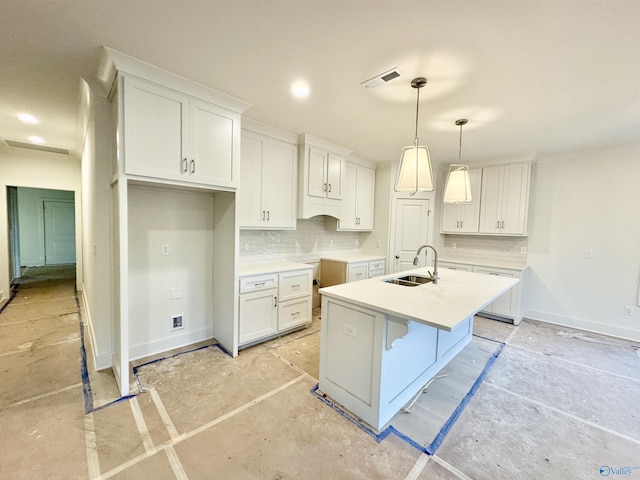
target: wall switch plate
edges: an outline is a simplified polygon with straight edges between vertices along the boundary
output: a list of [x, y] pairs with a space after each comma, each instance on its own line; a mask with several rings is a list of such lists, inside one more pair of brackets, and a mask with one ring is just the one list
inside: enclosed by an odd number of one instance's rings
[[520, 253], [523, 255], [527, 254], [527, 247], [523, 246], [520, 249]]
[[183, 288], [181, 287], [170, 288], [170, 299], [178, 299], [183, 298]]
[[358, 247], [359, 245], [359, 239], [356, 239], [355, 242], [355, 246]]
[[333, 247], [334, 246], [334, 242], [333, 240], [329, 240], [329, 247]]
[[633, 306], [625, 305], [627, 306], [624, 306], [623, 314], [626, 316], [632, 316], [633, 314]]
[[346, 324], [344, 324], [344, 330], [343, 330], [345, 334], [354, 338], [356, 338], [356, 327], [352, 325]]
[[166, 256], [170, 254], [169, 246], [168, 244], [165, 244], [161, 245], [161, 254], [162, 256]]
[[377, 240], [376, 242], [376, 246], [377, 248], [381, 248], [382, 244], [381, 240]]
[[584, 253], [584, 259], [593, 259], [593, 251], [591, 250], [585, 250]]
[[180, 315], [175, 315], [171, 316], [171, 330], [175, 330], [184, 328], [183, 318], [183, 314], [178, 314]]

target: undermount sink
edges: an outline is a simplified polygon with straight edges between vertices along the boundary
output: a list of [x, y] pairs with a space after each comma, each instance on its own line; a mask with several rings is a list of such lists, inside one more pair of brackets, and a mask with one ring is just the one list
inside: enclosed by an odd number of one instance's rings
[[396, 278], [392, 278], [384, 280], [384, 282], [398, 285], [407, 286], [413, 287], [432, 282], [434, 281], [429, 277], [422, 276], [416, 275], [406, 275], [401, 277]]

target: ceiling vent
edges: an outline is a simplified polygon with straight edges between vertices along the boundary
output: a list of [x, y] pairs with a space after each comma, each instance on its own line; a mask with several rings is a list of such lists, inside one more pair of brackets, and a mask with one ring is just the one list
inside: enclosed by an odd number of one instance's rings
[[60, 154], [69, 155], [69, 150], [65, 149], [30, 143], [14, 141], [5, 139], [4, 142], [11, 147], [28, 149], [44, 151], [46, 152]]
[[361, 83], [361, 85], [367, 88], [375, 88], [396, 78], [402, 75], [401, 71], [397, 67], [390, 70], [380, 74], [366, 81]]

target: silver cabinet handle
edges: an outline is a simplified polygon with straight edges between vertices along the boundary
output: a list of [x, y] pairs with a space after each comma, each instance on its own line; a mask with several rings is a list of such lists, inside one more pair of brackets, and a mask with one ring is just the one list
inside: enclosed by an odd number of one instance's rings
[[300, 311], [296, 312], [292, 312], [291, 314], [292, 318], [294, 316], [300, 315]]
[[270, 211], [266, 211], [267, 215], [267, 216], [266, 220], [269, 221], [270, 219]]
[[331, 192], [332, 191], [331, 184], [328, 184], [328, 192]]
[[278, 302], [277, 297], [274, 297], [274, 307], [277, 307]]
[[195, 161], [193, 158], [190, 162], [190, 174], [194, 174], [195, 172]]
[[262, 212], [262, 221], [266, 221], [265, 220], [266, 211], [264, 209]]
[[460, 221], [460, 228], [464, 227], [463, 226], [463, 221]]
[[327, 183], [324, 183], [323, 186], [323, 190], [321, 191], [326, 192], [327, 190]]
[[291, 285], [292, 290], [293, 289], [298, 288], [300, 288], [301, 285], [299, 284], [295, 284]]
[[180, 167], [181, 173], [186, 173], [188, 170], [188, 160], [186, 157], [181, 160], [181, 169]]
[[497, 223], [496, 228], [499, 229], [500, 229], [500, 221], [497, 221]]
[[504, 229], [505, 228], [504, 225], [505, 222], [503, 220], [501, 223], [501, 228]]
[[261, 282], [259, 283], [254, 283], [254, 286], [257, 287], [264, 286], [265, 284], [265, 282]]

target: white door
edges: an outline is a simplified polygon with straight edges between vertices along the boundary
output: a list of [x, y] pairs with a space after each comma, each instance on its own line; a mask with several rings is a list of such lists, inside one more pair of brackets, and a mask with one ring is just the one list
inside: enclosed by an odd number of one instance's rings
[[44, 201], [44, 224], [45, 246], [45, 265], [74, 264], [76, 260], [75, 253], [75, 210], [73, 202], [57, 201]]
[[[394, 239], [392, 265], [390, 270], [394, 273], [416, 268], [413, 264], [413, 260], [419, 247], [427, 243], [428, 237], [429, 199], [396, 199], [396, 209], [394, 231]], [[425, 256], [424, 254], [419, 257], [419, 267], [432, 266], [425, 263]]]

